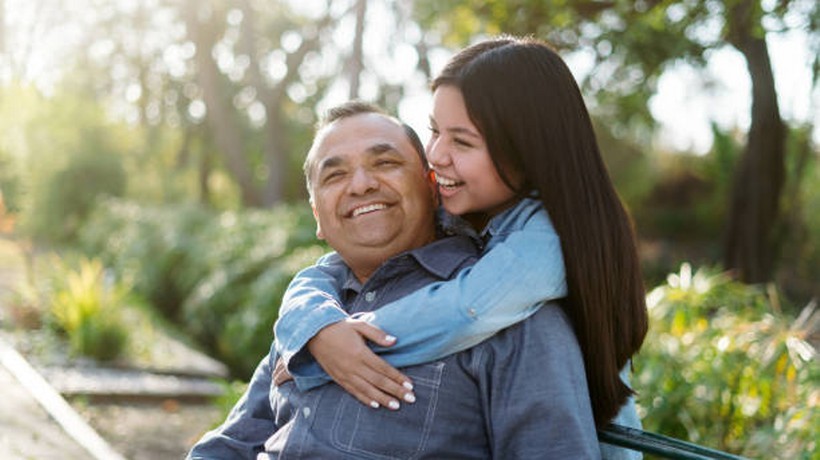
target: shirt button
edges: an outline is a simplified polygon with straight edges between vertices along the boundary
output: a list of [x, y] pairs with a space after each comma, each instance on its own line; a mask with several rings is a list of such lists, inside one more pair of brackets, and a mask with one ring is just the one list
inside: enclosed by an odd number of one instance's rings
[[305, 406], [302, 410], [304, 417], [306, 418], [310, 416], [311, 412], [310, 408], [306, 407]]
[[370, 291], [365, 294], [365, 300], [368, 302], [373, 302], [373, 299], [374, 301], [376, 295], [374, 291]]
[[473, 318], [476, 317], [476, 310], [472, 308], [469, 308], [467, 311], [468, 315]]

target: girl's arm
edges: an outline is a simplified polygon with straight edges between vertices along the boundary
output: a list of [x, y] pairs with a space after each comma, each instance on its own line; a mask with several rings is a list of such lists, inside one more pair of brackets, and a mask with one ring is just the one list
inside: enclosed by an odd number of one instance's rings
[[275, 350], [289, 367], [292, 359], [306, 350], [307, 342], [326, 326], [348, 319], [349, 315], [340, 307], [341, 287], [346, 270], [342, 260], [336, 253], [330, 253], [319, 259], [316, 264], [301, 271], [293, 278], [283, 297], [278, 318], [274, 326]]
[[412, 397], [410, 379], [381, 359], [369, 348], [366, 342], [370, 341], [383, 347], [389, 346], [396, 340], [377, 328], [363, 321], [350, 318], [346, 311], [341, 308], [341, 288], [347, 268], [337, 254], [332, 253], [320, 258], [317, 264], [298, 273], [291, 282], [283, 297], [279, 317], [274, 326], [275, 338], [274, 351], [278, 353], [298, 388], [304, 391], [327, 382], [332, 379], [364, 404], [389, 407], [400, 399], [407, 400], [408, 394]]
[[502, 235], [494, 237], [502, 241], [491, 242], [490, 249], [471, 267], [463, 270], [450, 281], [434, 283], [368, 314], [366, 320], [399, 339], [388, 349], [376, 349], [389, 364], [398, 367], [428, 362], [474, 346], [503, 329], [519, 322], [533, 314], [544, 300], [561, 298], [567, 295], [565, 272], [559, 239], [545, 211], [541, 210], [529, 217], [519, 230], [510, 232], [504, 240]]
[[[359, 318], [375, 325], [399, 340], [389, 348], [376, 349], [391, 364], [397, 367], [428, 362], [474, 346], [499, 331], [528, 317], [537, 310], [540, 301], [564, 297], [567, 291], [563, 259], [559, 239], [545, 211], [538, 206], [538, 211], [529, 215], [519, 230], [510, 232], [508, 236], [496, 236], [490, 249], [474, 266], [464, 270], [450, 281], [434, 283], [418, 291]], [[303, 352], [298, 360], [291, 361], [289, 368], [300, 388], [307, 389], [330, 380], [321, 367], [312, 361], [309, 353]], [[341, 308], [330, 299], [330, 295], [338, 296], [338, 290], [326, 279], [322, 282], [319, 273], [313, 273], [314, 280], [304, 279], [293, 283], [307, 295], [310, 285], [326, 290], [324, 295], [313, 292], [320, 299], [316, 302], [329, 312], [341, 312], [338, 317], [343, 318]], [[324, 326], [310, 326], [309, 316], [292, 315], [289, 320], [300, 325], [304, 331], [302, 337], [285, 343], [295, 343], [294, 350], [302, 349], [315, 331]], [[314, 351], [330, 356], [334, 350], [317, 343]], [[277, 322], [277, 340], [285, 340], [284, 333]], [[323, 313], [304, 313], [318, 318]], [[285, 297], [292, 299], [300, 296], [290, 293]]]

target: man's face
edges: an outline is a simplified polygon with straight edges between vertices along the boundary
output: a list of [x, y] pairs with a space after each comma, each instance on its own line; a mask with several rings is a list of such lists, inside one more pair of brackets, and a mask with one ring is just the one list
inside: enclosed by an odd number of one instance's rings
[[435, 195], [433, 185], [403, 128], [384, 116], [371, 112], [337, 120], [320, 131], [312, 149], [309, 171], [314, 215], [317, 221], [317, 236], [327, 241], [341, 256], [359, 278], [364, 280], [389, 257], [431, 242], [435, 238], [434, 223]]

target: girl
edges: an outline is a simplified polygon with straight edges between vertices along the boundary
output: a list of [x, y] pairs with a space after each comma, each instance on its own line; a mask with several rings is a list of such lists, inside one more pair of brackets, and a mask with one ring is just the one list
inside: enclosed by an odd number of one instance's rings
[[332, 272], [320, 264], [304, 271], [294, 280], [285, 297], [277, 325], [275, 346], [300, 388], [306, 389], [328, 380], [322, 368], [343, 387], [367, 405], [396, 405], [393, 397], [412, 401], [411, 382], [364, 347], [364, 337], [385, 348], [375, 348], [393, 367], [427, 362], [469, 347], [532, 314], [542, 300], [561, 298], [582, 350], [596, 424], [601, 427], [611, 420], [632, 393], [618, 374], [641, 345], [648, 327], [644, 296], [632, 225], [606, 172], [580, 91], [564, 61], [545, 44], [529, 39], [502, 38], [474, 44], [454, 56], [433, 83], [434, 99], [428, 157], [438, 183], [442, 205], [448, 212], [464, 217], [487, 245], [479, 262], [450, 282], [439, 283], [379, 309], [368, 318], [350, 319], [339, 306]]

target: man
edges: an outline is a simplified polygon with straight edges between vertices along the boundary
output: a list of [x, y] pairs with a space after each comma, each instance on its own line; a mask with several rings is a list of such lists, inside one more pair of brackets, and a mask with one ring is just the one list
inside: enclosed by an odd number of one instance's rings
[[[415, 402], [395, 411], [365, 407], [333, 382], [301, 393], [291, 380], [275, 387], [272, 383], [275, 355], [269, 355], [259, 364], [247, 391], [223, 425], [208, 434], [191, 450], [190, 458], [261, 458], [600, 458], [580, 351], [567, 319], [556, 305], [547, 304], [531, 317], [471, 349], [431, 363], [401, 369], [413, 381]], [[476, 260], [477, 250], [467, 237], [437, 238], [434, 222], [435, 185], [429, 180], [420, 143], [414, 143], [401, 123], [362, 104], [352, 103], [331, 111], [329, 121], [317, 132], [306, 169], [319, 236], [326, 239], [348, 271], [342, 299], [349, 313], [369, 312], [426, 284], [450, 278]]]

